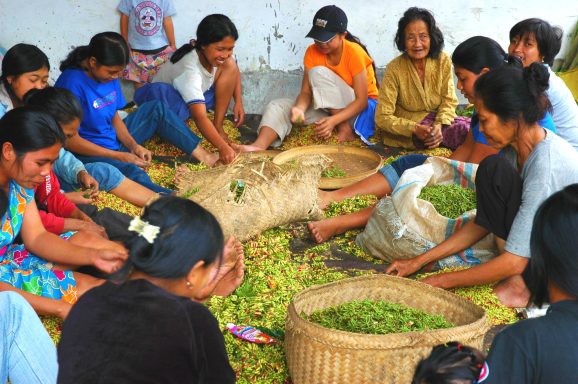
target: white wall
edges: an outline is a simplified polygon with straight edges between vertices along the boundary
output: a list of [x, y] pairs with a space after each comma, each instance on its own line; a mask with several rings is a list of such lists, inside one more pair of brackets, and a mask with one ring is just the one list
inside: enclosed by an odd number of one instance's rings
[[[224, 13], [234, 21], [241, 35], [235, 48], [241, 71], [247, 74], [248, 83], [244, 82], [245, 93], [252, 101], [246, 104], [247, 110], [259, 112], [259, 97], [268, 88], [266, 100], [285, 93], [292, 94], [299, 85], [298, 75], [280, 84], [275, 84], [276, 79], [301, 68], [304, 50], [312, 41], [303, 37], [310, 27], [315, 11], [332, 1], [310, 0], [173, 0], [178, 12], [174, 19], [177, 45], [181, 45], [194, 36], [197, 24], [206, 15], [212, 13]], [[408, 7], [416, 5], [430, 9], [434, 14], [446, 40], [445, 50], [451, 53], [457, 44], [473, 35], [483, 35], [496, 39], [506, 49], [508, 41], [508, 31], [516, 22], [529, 17], [539, 17], [563, 28], [566, 36], [573, 31], [578, 19], [578, 2], [574, 0], [528, 0], [524, 1], [492, 0], [423, 0], [419, 2], [404, 0], [335, 0], [335, 4], [344, 9], [349, 19], [349, 30], [366, 43], [378, 66], [382, 67], [398, 54], [393, 44], [398, 19]], [[52, 65], [51, 79], [55, 80], [59, 73], [56, 67], [73, 46], [87, 44], [93, 34], [104, 30], [119, 30], [118, 0], [0, 0], [0, 46], [7, 48], [18, 42], [36, 44], [48, 54]], [[255, 81], [261, 82], [253, 89]], [[567, 43], [565, 38], [562, 54]]]

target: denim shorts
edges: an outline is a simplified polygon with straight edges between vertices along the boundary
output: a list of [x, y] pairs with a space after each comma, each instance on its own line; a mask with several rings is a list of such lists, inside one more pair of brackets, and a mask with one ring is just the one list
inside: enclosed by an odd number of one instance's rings
[[428, 156], [420, 154], [413, 154], [400, 157], [390, 164], [383, 166], [379, 171], [386, 179], [393, 190], [397, 184], [400, 178], [405, 170], [413, 168], [423, 164], [428, 157]]
[[[99, 190], [109, 192], [109, 191], [118, 187], [125, 177], [117, 168], [110, 164], [102, 162], [97, 162], [93, 163], [84, 164], [87, 171], [99, 184]], [[72, 192], [81, 186], [77, 183], [70, 185], [63, 180], [59, 180], [61, 184], [61, 189], [67, 192]]]

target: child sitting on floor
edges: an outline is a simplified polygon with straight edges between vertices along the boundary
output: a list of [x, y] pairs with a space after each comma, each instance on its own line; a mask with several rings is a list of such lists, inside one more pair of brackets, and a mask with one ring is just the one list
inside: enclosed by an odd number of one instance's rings
[[[235, 25], [227, 16], [219, 14], [207, 15], [199, 24], [196, 33], [196, 39], [180, 47], [173, 55], [170, 61], [162, 66], [152, 83], [138, 89], [135, 93], [134, 101], [140, 105], [151, 100], [161, 100], [184, 120], [192, 118], [202, 134], [219, 152], [219, 158], [224, 163], [232, 163], [236, 154], [223, 127], [226, 112], [232, 99], [234, 99], [233, 113], [236, 127], [243, 123], [244, 115], [241, 93], [241, 81], [240, 72], [233, 55], [234, 48], [238, 35]], [[213, 122], [207, 116], [209, 108], [215, 111]]]

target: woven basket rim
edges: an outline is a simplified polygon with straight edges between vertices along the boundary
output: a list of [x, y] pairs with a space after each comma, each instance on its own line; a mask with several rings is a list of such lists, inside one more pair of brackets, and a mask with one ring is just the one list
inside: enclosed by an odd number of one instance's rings
[[337, 145], [312, 145], [292, 148], [276, 155], [273, 159], [274, 164], [281, 164], [292, 160], [302, 155], [311, 154], [325, 154], [339, 153], [356, 155], [374, 160], [377, 165], [372, 169], [349, 176], [337, 178], [333, 178], [321, 177], [319, 183], [319, 188], [324, 189], [336, 189], [348, 186], [356, 182], [366, 178], [377, 172], [383, 165], [383, 158], [377, 153], [368, 148], [363, 148], [341, 144]]
[[[386, 275], [370, 275], [350, 278], [308, 288], [297, 294], [293, 299], [288, 308], [288, 319], [294, 323], [294, 332], [305, 332], [317, 342], [324, 344], [337, 345], [341, 348], [360, 350], [369, 350], [374, 349], [387, 350], [406, 348], [417, 344], [434, 346], [447, 339], [449, 334], [456, 333], [470, 338], [485, 334], [489, 327], [485, 310], [473, 303], [450, 292], [410, 279]], [[319, 291], [324, 291], [328, 289], [338, 289], [345, 284], [353, 286], [364, 283], [366, 284], [372, 282], [391, 283], [407, 287], [418, 288], [454, 303], [464, 308], [464, 310], [472, 313], [477, 319], [472, 322], [454, 327], [427, 331], [418, 331], [388, 334], [382, 335], [357, 333], [327, 328], [303, 318], [296, 308], [296, 303], [305, 296], [312, 295]], [[312, 333], [320, 335], [319, 337], [310, 334]]]

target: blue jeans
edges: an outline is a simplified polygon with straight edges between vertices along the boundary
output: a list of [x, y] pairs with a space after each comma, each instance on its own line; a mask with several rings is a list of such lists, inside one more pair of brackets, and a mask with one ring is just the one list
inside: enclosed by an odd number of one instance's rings
[[[189, 155], [195, 150], [201, 139], [194, 134], [184, 123], [180, 118], [163, 103], [159, 101], [151, 101], [143, 104], [134, 112], [128, 115], [124, 121], [129, 132], [137, 143], [140, 144], [150, 139], [153, 135], [157, 134], [164, 140], [176, 146], [184, 152]], [[90, 156], [86, 156], [78, 155], [77, 157], [84, 163], [103, 162], [111, 164], [120, 170], [123, 175], [132, 180], [158, 193], [172, 193], [172, 190], [160, 186], [152, 182], [152, 181], [146, 172], [132, 163], [126, 163], [106, 157]], [[128, 152], [127, 148], [122, 145], [118, 150]]]
[[383, 174], [393, 191], [400, 178], [405, 170], [413, 168], [423, 164], [428, 157], [427, 155], [417, 154], [411, 154], [402, 156], [397, 159], [390, 164], [386, 165], [378, 171]]
[[41, 384], [56, 383], [58, 368], [56, 349], [53, 343], [35, 312], [22, 296], [14, 292], [0, 292], [0, 383], [4, 384], [9, 377], [12, 384]]
[[[143, 104], [149, 101], [156, 100], [163, 102], [170, 107], [172, 111], [176, 113], [183, 121], [190, 118], [190, 112], [187, 104], [178, 91], [170, 84], [159, 82], [155, 83], [149, 83], [142, 86], [135, 91], [134, 100], [137, 105]], [[215, 89], [213, 84], [208, 90], [204, 92], [204, 103], [207, 110], [214, 109], [215, 103]]]
[[[99, 184], [99, 190], [108, 192], [119, 186], [121, 182], [125, 179], [125, 176], [121, 173], [119, 169], [108, 163], [100, 162], [95, 162], [84, 165], [87, 171]], [[79, 183], [70, 184], [63, 180], [59, 179], [62, 191], [71, 192], [80, 187]]]
[[87, 165], [94, 162], [102, 162], [107, 163], [117, 168], [123, 175], [132, 180], [157, 193], [171, 194], [174, 191], [163, 187], [153, 182], [145, 171], [134, 164], [123, 162], [106, 157], [88, 156], [77, 155], [77, 158]]

